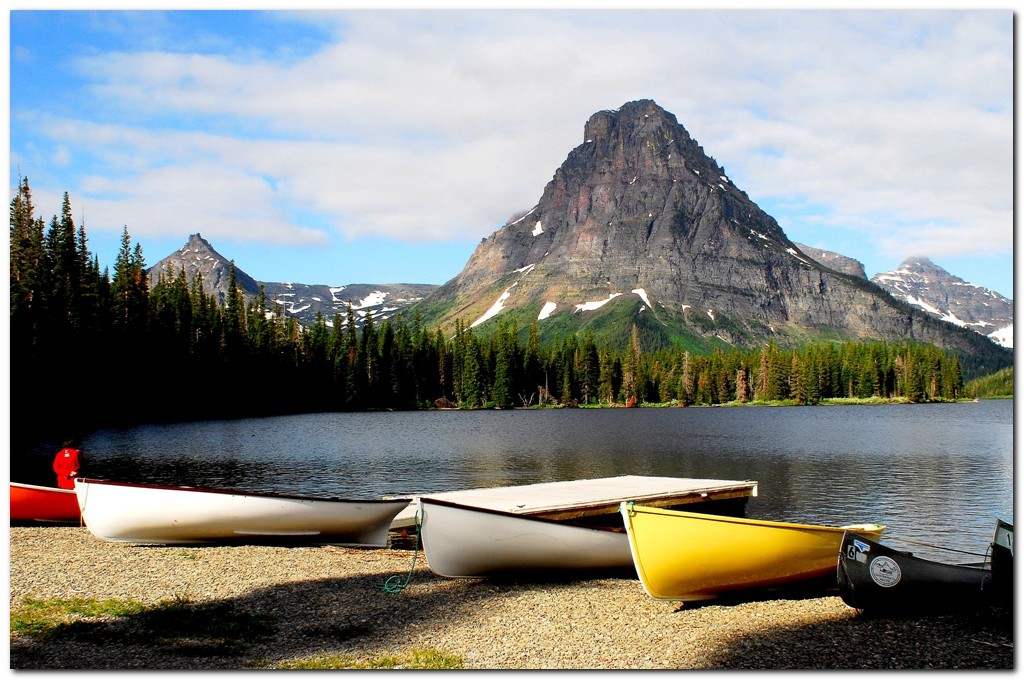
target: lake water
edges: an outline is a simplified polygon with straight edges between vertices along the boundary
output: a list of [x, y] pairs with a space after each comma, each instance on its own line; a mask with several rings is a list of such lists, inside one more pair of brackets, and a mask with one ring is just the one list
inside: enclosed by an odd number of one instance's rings
[[[136, 427], [95, 431], [81, 442], [84, 476], [142, 482], [234, 488], [306, 495], [361, 498], [622, 475], [645, 475], [758, 481], [760, 494], [748, 503], [746, 516], [764, 519], [836, 525], [871, 521], [886, 524], [891, 536], [983, 553], [992, 536], [996, 517], [1013, 518], [1013, 401], [995, 400], [977, 403], [874, 406], [622, 409], [333, 413]], [[13, 480], [52, 484], [48, 461], [55, 451], [26, 452], [44, 479], [26, 479], [12, 468]], [[949, 561], [949, 554], [893, 543], [897, 547]]]

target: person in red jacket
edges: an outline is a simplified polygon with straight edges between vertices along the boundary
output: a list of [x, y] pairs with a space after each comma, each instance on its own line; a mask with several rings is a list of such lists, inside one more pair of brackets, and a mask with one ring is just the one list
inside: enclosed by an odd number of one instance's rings
[[80, 467], [79, 452], [77, 449], [67, 448], [63, 448], [56, 456], [53, 463], [53, 469], [57, 477], [57, 486], [61, 488], [70, 489], [74, 489], [75, 486], [74, 481]]

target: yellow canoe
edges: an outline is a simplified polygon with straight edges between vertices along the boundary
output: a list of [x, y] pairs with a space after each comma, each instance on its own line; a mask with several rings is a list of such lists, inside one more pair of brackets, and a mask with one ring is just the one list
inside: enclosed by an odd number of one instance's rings
[[620, 506], [636, 570], [647, 593], [657, 599], [696, 601], [713, 599], [725, 592], [790, 583], [820, 577], [836, 571], [840, 546], [845, 529], [850, 529], [869, 537], [877, 537], [885, 527], [873, 524], [832, 527], [776, 522], [684, 512], [624, 503]]

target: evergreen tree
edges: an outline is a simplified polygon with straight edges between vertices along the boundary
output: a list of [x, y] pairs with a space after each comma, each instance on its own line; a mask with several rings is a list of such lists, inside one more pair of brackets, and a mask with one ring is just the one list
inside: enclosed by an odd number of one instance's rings
[[615, 403], [618, 390], [618, 384], [621, 380], [621, 376], [616, 377], [616, 360], [609, 348], [603, 347], [599, 352], [600, 375], [599, 396], [600, 401], [610, 405]]
[[523, 358], [523, 392], [526, 396], [525, 400], [521, 395], [521, 400], [531, 403], [536, 395], [540, 402], [541, 387], [544, 383], [544, 370], [537, 323], [535, 320], [529, 327], [527, 342]]
[[755, 400], [761, 401], [769, 399], [769, 380], [771, 372], [770, 367], [770, 358], [769, 345], [764, 345], [760, 351], [759, 366], [757, 374], [757, 381], [755, 391]]
[[323, 314], [318, 312], [311, 327], [304, 331], [301, 344], [303, 349], [302, 356], [303, 371], [306, 393], [302, 396], [316, 404], [324, 406], [332, 401], [334, 390], [334, 366], [330, 354], [330, 334]]
[[790, 397], [799, 404], [808, 404], [810, 393], [806, 375], [802, 368], [802, 365], [797, 351], [794, 347], [791, 354], [791, 365], [789, 373], [789, 387]]
[[573, 334], [564, 339], [558, 352], [557, 360], [559, 380], [559, 401], [563, 404], [576, 404], [579, 400], [579, 381], [577, 373], [577, 360], [578, 344], [576, 338]]
[[377, 336], [372, 311], [368, 309], [363, 325], [356, 357], [355, 370], [355, 394], [358, 400], [357, 406], [361, 408], [374, 408], [373, 399], [378, 378]]
[[806, 349], [802, 359], [802, 364], [797, 367], [802, 372], [802, 383], [806, 391], [805, 403], [810, 404], [819, 404], [821, 397], [819, 382], [819, 377], [820, 373], [818, 352], [816, 347], [813, 345]]
[[114, 275], [111, 287], [114, 327], [126, 342], [137, 343], [145, 332], [145, 326], [148, 313], [148, 281], [141, 249], [137, 244], [133, 250], [127, 227], [123, 227], [121, 244], [114, 266]]
[[230, 268], [228, 289], [224, 314], [224, 324], [223, 335], [225, 359], [232, 365], [239, 366], [244, 356], [246, 333], [246, 307], [242, 291], [238, 286], [235, 262], [232, 259]]
[[377, 379], [373, 385], [373, 404], [379, 408], [386, 408], [395, 402], [397, 383], [396, 376], [396, 347], [394, 326], [391, 319], [385, 319], [381, 326], [378, 336], [377, 357]]
[[464, 330], [465, 339], [463, 344], [462, 359], [462, 382], [460, 404], [466, 407], [473, 408], [483, 406], [485, 399], [485, 391], [484, 358], [482, 354], [480, 343], [473, 333], [471, 328]]
[[623, 370], [623, 387], [624, 399], [628, 405], [636, 405], [644, 399], [642, 392], [644, 382], [643, 359], [637, 326], [633, 325], [631, 333], [631, 339], [629, 344]]
[[65, 191], [60, 221], [55, 215], [51, 220], [50, 226], [46, 236], [46, 248], [51, 269], [51, 288], [49, 292], [50, 307], [49, 314], [55, 328], [55, 335], [65, 339], [73, 337], [80, 327], [78, 309], [79, 285], [83, 276], [84, 263], [80, 262], [75, 226], [72, 216], [69, 195]]
[[952, 358], [950, 369], [951, 374], [948, 383], [952, 387], [948, 398], [956, 399], [960, 397], [964, 389], [964, 381], [958, 356], [954, 355]]
[[390, 407], [406, 410], [416, 408], [423, 400], [423, 395], [419, 382], [417, 369], [415, 363], [418, 356], [416, 318], [412, 327], [406, 324], [402, 314], [398, 314], [392, 321], [394, 340], [391, 363], [393, 400]]
[[599, 355], [592, 329], [587, 328], [584, 335], [582, 344], [579, 349], [580, 357], [578, 374], [581, 398], [584, 403], [589, 404], [599, 401], [601, 377], [601, 368]]
[[451, 390], [454, 383], [453, 374], [453, 361], [452, 354], [448, 346], [440, 329], [436, 329], [433, 345], [436, 356], [437, 392], [436, 391], [437, 398], [447, 400], [449, 395], [455, 396]]
[[365, 358], [361, 356], [360, 349], [361, 345], [357, 331], [354, 311], [349, 304], [346, 315], [345, 330], [345, 342], [343, 352], [345, 357], [343, 365], [344, 373], [344, 385], [342, 389], [345, 407], [353, 410], [361, 405], [361, 391], [364, 387], [364, 381], [360, 376], [365, 373]]
[[514, 384], [516, 380], [516, 350], [515, 339], [517, 335], [513, 326], [511, 330], [500, 320], [494, 338], [496, 345], [494, 379], [491, 395], [496, 405], [500, 408], [509, 408], [514, 406]]
[[747, 374], [746, 369], [741, 367], [737, 372], [736, 381], [736, 400], [742, 403], [748, 401], [749, 397], [748, 391]]
[[679, 402], [684, 406], [695, 404], [695, 376], [692, 365], [692, 359], [689, 351], [685, 351], [683, 358], [683, 365], [678, 397]]
[[18, 191], [11, 203], [10, 216], [10, 306], [12, 355], [28, 359], [34, 357], [46, 317], [46, 296], [51, 287], [49, 280], [50, 266], [44, 244], [45, 232], [43, 219], [35, 217], [28, 179], [24, 177], [19, 185]]
[[782, 353], [773, 343], [769, 343], [768, 352], [768, 371], [767, 382], [768, 386], [767, 399], [771, 401], [787, 400], [790, 396], [789, 389], [789, 373], [790, 365]]
[[253, 356], [261, 360], [270, 360], [273, 355], [273, 344], [272, 323], [267, 317], [266, 293], [264, 284], [260, 284], [257, 295], [248, 305], [245, 316], [246, 320], [243, 325], [246, 330], [246, 344], [249, 348]]

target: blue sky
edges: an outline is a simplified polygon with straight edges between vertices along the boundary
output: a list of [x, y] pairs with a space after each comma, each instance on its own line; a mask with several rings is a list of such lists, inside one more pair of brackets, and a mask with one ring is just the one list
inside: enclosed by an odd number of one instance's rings
[[649, 97], [671, 112], [747, 194], [778, 221], [791, 240], [855, 257], [873, 274], [894, 269], [908, 256], [926, 256], [958, 276], [1013, 298], [1013, 10], [978, 11], [530, 10], [467, 10], [167, 11], [14, 10], [10, 14], [10, 195], [21, 175], [29, 178], [38, 212], [48, 219], [69, 191], [77, 222], [83, 221], [102, 266], [112, 266], [125, 225], [151, 265], [198, 232], [257, 280], [330, 284], [411, 282], [440, 284], [458, 274], [479, 242], [514, 214], [532, 207], [570, 150], [582, 142], [583, 125], [592, 113]]

